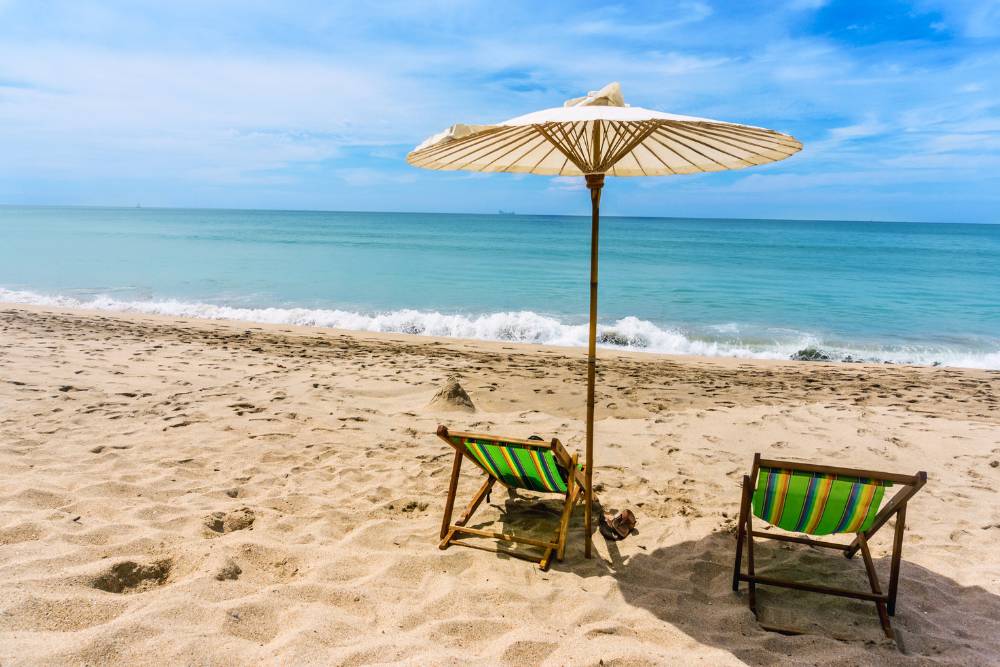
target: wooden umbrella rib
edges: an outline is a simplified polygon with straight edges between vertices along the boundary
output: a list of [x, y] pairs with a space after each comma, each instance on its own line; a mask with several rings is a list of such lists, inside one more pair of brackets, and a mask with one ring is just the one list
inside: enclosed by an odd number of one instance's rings
[[567, 133], [571, 138], [573, 149], [575, 153], [582, 157], [582, 162], [588, 168], [584, 171], [589, 171], [593, 169], [593, 164], [591, 160], [590, 137], [587, 131], [587, 121], [573, 123]]
[[627, 168], [627, 162], [630, 158], [635, 162], [635, 166], [641, 173], [644, 176], [648, 175], [642, 166], [634, 151], [642, 145], [641, 143], [621, 157], [609, 170], [618, 175], [617, 172], [620, 168], [624, 170]]
[[728, 131], [744, 137], [753, 137], [759, 139], [766, 140], [793, 148], [801, 146], [798, 141], [792, 138], [777, 132], [758, 130], [746, 126], [733, 124], [713, 123], [712, 126], [721, 130], [724, 128]]
[[587, 167], [585, 158], [581, 157], [574, 142], [572, 137], [564, 124], [558, 123], [553, 125], [553, 135], [558, 139], [560, 147], [569, 155], [572, 156], [572, 160], [575, 166], [582, 171], [586, 171]]
[[615, 125], [617, 130], [615, 141], [605, 154], [605, 163], [612, 156], [618, 155], [622, 147], [626, 145], [633, 140], [637, 132], [642, 127], [642, 122], [630, 122], [616, 123]]
[[[705, 171], [704, 169], [679, 152], [673, 147], [664, 142], [664, 140], [655, 132], [650, 135], [650, 139], [674, 155], [680, 160], [688, 163], [690, 166], [699, 171]], [[669, 135], [664, 135], [668, 140], [670, 139]], [[675, 174], [680, 172], [674, 171]]]
[[730, 147], [748, 152], [749, 153], [771, 160], [774, 159], [758, 151], [762, 150], [770, 151], [784, 155], [788, 155], [783, 151], [746, 139], [740, 139], [727, 134], [716, 132], [705, 127], [699, 126], [684, 126], [677, 129], [693, 132], [702, 136], [709, 137], [713, 140]]
[[[499, 144], [517, 137], [517, 133], [522, 128], [514, 128], [510, 131], [502, 134], [498, 133], [485, 141], [463, 143], [463, 145], [454, 147], [454, 150], [440, 153], [434, 157], [433, 164], [438, 165], [438, 168], [452, 168], [457, 163], [466, 160], [463, 164], [468, 163], [467, 158]], [[480, 134], [478, 138], [483, 139]]]
[[[537, 135], [531, 132], [527, 132], [524, 136], [524, 139], [520, 143], [499, 155], [489, 162], [477, 168], [486, 171], [502, 158], [508, 157], [527, 144], [538, 139]], [[501, 171], [506, 171], [506, 169], [501, 169]]]
[[635, 161], [638, 168], [642, 173], [643, 176], [648, 176], [650, 175], [647, 171], [643, 166], [637, 155], [637, 151], [641, 148], [648, 152], [652, 152], [647, 149], [642, 141], [629, 152], [628, 156], [631, 156]]
[[613, 168], [631, 152], [642, 140], [636, 141], [643, 129], [643, 125], [641, 122], [636, 124], [623, 124], [626, 132], [623, 132], [624, 137], [621, 143], [615, 147], [615, 151], [606, 156], [602, 164], [602, 170], [609, 170]]
[[585, 169], [586, 161], [582, 159], [578, 150], [578, 146], [572, 133], [572, 123], [568, 128], [566, 123], [553, 123], [554, 134], [558, 135], [560, 141], [560, 145], [567, 151], [575, 156], [575, 164], [583, 170]]
[[519, 129], [513, 126], [502, 126], [493, 128], [461, 138], [429, 146], [414, 154], [421, 159], [428, 157], [435, 157], [443, 152], [447, 152], [492, 135]]
[[601, 136], [600, 154], [605, 155], [609, 154], [609, 147], [611, 139], [609, 137], [611, 130], [614, 130], [617, 137], [616, 123], [608, 123], [608, 127], [603, 129]]
[[581, 156], [578, 143], [572, 133], [572, 125], [568, 129], [565, 123], [555, 123], [554, 128], [561, 136], [562, 145], [566, 151], [574, 156], [574, 164], [583, 172], [588, 171], [588, 164], [586, 156]]
[[638, 127], [630, 122], [615, 123], [617, 133], [614, 141], [606, 154], [602, 156], [602, 160], [600, 165], [598, 165], [600, 171], [607, 171], [612, 168], [623, 155], [622, 149], [634, 140]]
[[459, 139], [442, 142], [422, 149], [418, 152], [411, 153], [411, 155], [423, 160], [434, 157], [444, 152], [446, 152], [491, 135], [511, 130], [513, 128], [507, 127], [497, 127]]
[[[673, 175], [677, 174], [676, 170], [670, 165], [654, 150], [645, 144], [645, 139], [642, 145], [655, 158]], [[650, 139], [651, 138], [656, 138], [651, 135]]]
[[589, 131], [586, 133], [590, 135], [590, 140], [588, 144], [591, 166], [600, 162], [600, 157], [602, 153], [601, 145], [603, 136], [607, 130], [604, 126], [604, 121], [597, 119], [590, 123]]
[[504, 156], [510, 152], [510, 147], [517, 145], [526, 137], [532, 136], [530, 131], [526, 131], [522, 128], [518, 128], [518, 131], [505, 136], [487, 144], [479, 146], [477, 150], [468, 151], [461, 157], [465, 160], [464, 164], [475, 164], [477, 161], [485, 159], [499, 151], [501, 153], [494, 160]]
[[605, 171], [610, 168], [658, 129], [659, 125], [657, 121], [644, 121], [637, 124], [634, 131], [630, 131], [630, 140], [614, 154], [610, 156], [606, 157], [601, 170]]
[[606, 150], [602, 152], [602, 163], [606, 162], [608, 156], [614, 155], [627, 139], [631, 125], [628, 121], [621, 123], [610, 123], [609, 125], [615, 130], [614, 137], [610, 142]]
[[[529, 132], [524, 141], [517, 146], [513, 147], [503, 155], [496, 158], [486, 165], [483, 166], [483, 171], [488, 170], [506, 172], [510, 172], [516, 168], [520, 161], [531, 155], [531, 153], [547, 143], [543, 138], [532, 132]], [[507, 163], [493, 168], [500, 159], [507, 159]]]
[[[682, 137], [710, 149], [726, 155], [735, 160], [745, 164], [747, 166], [754, 164], [743, 157], [739, 156], [710, 143], [707, 143], [698, 138], [698, 133], [685, 127], [672, 126], [671, 128], [676, 136]], [[764, 158], [750, 149], [743, 149], [744, 152]], [[697, 136], [692, 137], [685, 133], [690, 131]]]
[[729, 132], [726, 126], [714, 124], [683, 124], [684, 129], [692, 129], [696, 128], [699, 132], [719, 138], [723, 138], [734, 141], [738, 141], [748, 145], [773, 150], [775, 146], [782, 147], [786, 145], [771, 137], [764, 138], [753, 135], [743, 135]]
[[724, 169], [727, 168], [725, 164], [711, 157], [695, 147], [685, 142], [686, 137], [681, 136], [674, 134], [663, 133], [675, 142], [710, 162], [715, 164]]
[[[467, 165], [471, 164], [476, 160], [483, 159], [499, 151], [504, 151], [510, 146], [521, 140], [523, 137], [516, 133], [511, 136], [505, 137], [501, 140], [497, 140], [487, 144], [478, 146], [477, 150], [469, 151], [463, 155], [444, 163], [446, 165], [450, 167], [461, 159], [466, 159], [461, 165]], [[502, 152], [494, 161], [506, 154]], [[527, 133], [530, 139], [530, 132]], [[524, 128], [517, 128], [520, 130]]]
[[[582, 171], [585, 171], [572, 152], [567, 150], [549, 130], [549, 128], [539, 124], [530, 126], [548, 141], [573, 164]], [[558, 124], [550, 124], [551, 127]]]
[[488, 141], [463, 147], [461, 152], [439, 156], [438, 160], [447, 164], [452, 165], [459, 162], [463, 164], [470, 164], [495, 152], [504, 149], [521, 138], [519, 132], [515, 132], [507, 133]]
[[746, 125], [717, 122], [702, 122], [706, 125], [711, 125], [720, 128], [726, 128], [732, 131], [751, 136], [773, 138], [776, 136], [783, 136], [779, 133], [755, 128]]
[[557, 124], [553, 123], [549, 123], [545, 125], [534, 126], [536, 130], [540, 133], [554, 146], [563, 154], [570, 158], [575, 164], [575, 159], [570, 152], [568, 152], [565, 146], [559, 137], [556, 136], [554, 131]]
[[582, 147], [581, 154], [588, 156], [588, 164], [592, 164], [592, 137], [591, 132], [588, 132], [588, 121], [584, 121], [573, 124], [573, 131], [575, 135], [575, 144]]
[[573, 122], [568, 126], [560, 123], [559, 128], [562, 132], [565, 138], [567, 148], [576, 155], [582, 165], [584, 165], [583, 171], [587, 171], [591, 166], [589, 159], [589, 153], [583, 144], [586, 142], [586, 122], [579, 123], [580, 127], [577, 127], [578, 123]]
[[712, 131], [713, 135], [725, 137], [734, 141], [750, 144], [769, 150], [781, 153], [787, 156], [795, 153], [802, 147], [798, 144], [791, 144], [779, 141], [773, 138], [764, 138], [757, 135], [745, 135], [741, 133], [732, 131], [728, 129], [714, 128]]
[[557, 172], [558, 175], [563, 175], [563, 173], [566, 169], [568, 165], [572, 163], [564, 154], [564, 159], [563, 163]]
[[[564, 154], [573, 155], [570, 144], [566, 141], [560, 123], [547, 123], [545, 127], [549, 140], [555, 144]], [[575, 164], [577, 160], [574, 154], [573, 160]]]
[[531, 167], [530, 172], [532, 172], [540, 166], [552, 153], [557, 148], [543, 137], [539, 137], [541, 141], [545, 144], [549, 146], [549, 150]]

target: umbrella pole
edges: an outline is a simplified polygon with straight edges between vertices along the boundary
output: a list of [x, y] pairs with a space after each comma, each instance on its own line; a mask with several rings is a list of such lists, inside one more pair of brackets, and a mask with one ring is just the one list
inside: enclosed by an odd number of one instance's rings
[[585, 530], [586, 534], [585, 557], [592, 558], [592, 517], [593, 495], [593, 461], [596, 361], [598, 277], [599, 208], [601, 192], [604, 182], [604, 174], [585, 175], [587, 187], [590, 191], [592, 207], [591, 256], [589, 326], [586, 429], [586, 464], [585, 477], [586, 481]]

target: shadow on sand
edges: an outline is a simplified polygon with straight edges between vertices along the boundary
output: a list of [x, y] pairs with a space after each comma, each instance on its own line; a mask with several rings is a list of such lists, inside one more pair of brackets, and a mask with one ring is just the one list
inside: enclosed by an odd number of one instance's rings
[[[965, 665], [1000, 664], [1000, 597], [977, 586], [966, 586], [905, 559], [909, 545], [904, 550], [896, 615], [891, 619], [897, 640], [885, 639], [873, 603], [761, 585], [757, 589], [761, 622], [802, 630], [803, 635], [787, 636], [763, 630], [748, 608], [746, 583], [735, 594], [731, 587], [736, 535], [728, 532], [712, 532], [703, 537], [624, 557], [616, 542], [607, 542], [596, 530], [597, 506], [595, 510], [595, 544], [611, 558], [583, 558], [583, 511], [579, 506], [573, 515], [565, 561], [553, 561], [552, 570], [585, 578], [611, 577], [626, 603], [646, 611], [703, 644], [730, 652], [734, 657], [750, 664], [771, 664], [780, 659], [813, 664], [896, 664], [904, 662]], [[868, 583], [860, 556], [850, 560], [833, 551], [794, 544], [757, 540], [758, 573], [821, 584], [867, 590]], [[559, 502], [498, 489], [490, 505], [502, 513], [498, 521], [470, 522], [485, 529], [511, 530], [546, 538], [559, 514]], [[888, 580], [889, 557], [874, 559], [883, 587]]]
[[[608, 543], [611, 562], [598, 563], [598, 574], [582, 558], [563, 563], [582, 576], [612, 576], [627, 603], [646, 610], [704, 644], [727, 650], [739, 659], [752, 664], [771, 664], [777, 654], [812, 663], [899, 662], [908, 658], [946, 664], [996, 664], [1000, 659], [1000, 597], [977, 586], [967, 586], [903, 559], [896, 616], [892, 619], [897, 641], [884, 638], [873, 603], [780, 588], [757, 586], [761, 621], [802, 630], [804, 635], [788, 636], [762, 630], [747, 605], [747, 585], [742, 583], [738, 594], [731, 589], [735, 536], [727, 532], [713, 532], [698, 540], [692, 540], [623, 558], [616, 543]], [[849, 560], [837, 553], [808, 546], [757, 540], [758, 572], [815, 583], [869, 590], [861, 558]], [[889, 556], [875, 560], [881, 581], [888, 581]]]

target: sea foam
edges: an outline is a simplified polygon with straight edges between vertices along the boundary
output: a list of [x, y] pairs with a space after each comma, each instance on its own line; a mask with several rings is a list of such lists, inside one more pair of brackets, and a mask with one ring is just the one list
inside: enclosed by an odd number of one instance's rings
[[[579, 347], [587, 345], [588, 329], [586, 323], [565, 323], [554, 317], [530, 311], [496, 312], [476, 315], [443, 313], [410, 309], [366, 313], [346, 310], [285, 307], [250, 308], [171, 299], [123, 300], [104, 295], [82, 298], [0, 288], [0, 302], [32, 305], [173, 316], [177, 317], [323, 327], [358, 331], [398, 333], [427, 336]], [[1000, 350], [986, 351], [959, 350], [928, 346], [862, 348], [828, 343], [816, 334], [785, 330], [767, 340], [747, 341], [739, 337], [740, 325], [733, 323], [711, 327], [712, 335], [697, 336], [631, 316], [598, 325], [599, 345], [604, 348], [642, 351], [667, 354], [769, 359], [787, 359], [803, 348], [819, 348], [832, 360], [900, 363], [1000, 369]]]

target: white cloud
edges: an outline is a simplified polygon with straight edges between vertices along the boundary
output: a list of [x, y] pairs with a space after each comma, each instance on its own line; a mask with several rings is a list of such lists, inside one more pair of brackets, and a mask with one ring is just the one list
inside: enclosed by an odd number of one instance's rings
[[573, 192], [586, 190], [584, 177], [577, 177], [557, 176], [549, 179], [549, 189], [553, 191], [568, 191]]
[[[0, 147], [0, 200], [11, 195], [13, 182], [54, 183], [73, 178], [99, 184], [120, 178], [188, 184], [200, 180], [231, 187], [234, 199], [256, 184], [282, 186], [282, 197], [316, 196], [314, 171], [324, 171], [332, 193], [337, 187], [391, 190], [417, 177], [403, 163], [405, 152], [424, 137], [455, 122], [492, 122], [552, 104], [620, 79], [627, 101], [641, 106], [773, 127], [804, 139], [806, 150], [787, 162], [733, 177], [669, 179], [686, 192], [709, 192], [727, 182], [747, 193], [768, 191], [780, 200], [782, 190], [846, 186], [849, 178], [885, 183], [875, 171], [893, 169], [899, 183], [912, 171], [921, 182], [951, 184], [960, 165], [989, 165], [1000, 128], [1000, 57], [984, 36], [953, 39], [946, 29], [939, 43], [850, 45], [804, 31], [801, 12], [819, 9], [823, 2], [804, 0], [777, 5], [767, 12], [695, 3], [608, 7], [580, 14], [554, 2], [525, 7], [503, 3], [381, 3], [363, 8], [321, 2], [302, 10], [264, 3], [164, 3], [141, 6], [57, 1], [42, 23], [33, 4], [0, 1]], [[433, 182], [467, 195], [473, 205], [496, 183], [477, 174], [435, 174]], [[939, 4], [949, 26], [991, 18], [994, 2], [979, 5], [958, 0], [954, 8]], [[540, 179], [535, 193], [581, 188], [579, 180]], [[965, 170], [964, 177], [996, 185], [996, 172]], [[967, 27], [964, 34], [980, 36], [987, 29]]]
[[829, 0], [790, 0], [787, 4], [790, 10], [799, 11], [815, 11], [829, 4]]
[[414, 182], [417, 178], [415, 173], [411, 172], [398, 173], [390, 171], [364, 167], [338, 169], [334, 171], [335, 175], [350, 186], [357, 187], [370, 187]]
[[673, 4], [670, 8], [670, 17], [664, 20], [649, 20], [648, 16], [638, 16], [646, 13], [619, 6], [607, 7], [597, 12], [593, 12], [581, 19], [568, 22], [567, 31], [585, 36], [599, 36], [634, 37], [647, 36], [665, 32], [681, 26], [702, 21], [713, 14], [712, 6], [704, 2], [693, 1]]

